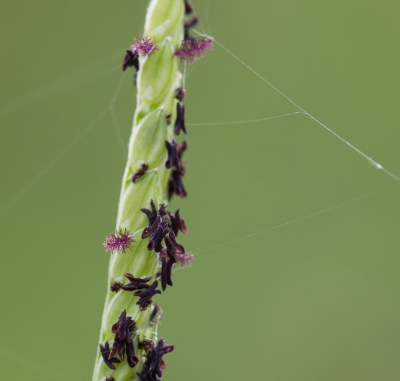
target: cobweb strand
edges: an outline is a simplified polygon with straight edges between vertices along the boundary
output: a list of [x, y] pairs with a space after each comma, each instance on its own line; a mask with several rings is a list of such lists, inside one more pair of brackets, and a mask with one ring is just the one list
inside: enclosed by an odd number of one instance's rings
[[[319, 125], [332, 134], [364, 158], [377, 169], [381, 170], [391, 177], [397, 181], [400, 181], [400, 177], [391, 172], [363, 152], [355, 146], [331, 129], [308, 112], [300, 106], [265, 78], [252, 68], [246, 63], [217, 40], [213, 38], [214, 42], [218, 45], [230, 55], [263, 81], [288, 101], [296, 107], [303, 113], [308, 116]], [[206, 34], [200, 32], [196, 30], [192, 30], [197, 34], [204, 37], [212, 38]]]

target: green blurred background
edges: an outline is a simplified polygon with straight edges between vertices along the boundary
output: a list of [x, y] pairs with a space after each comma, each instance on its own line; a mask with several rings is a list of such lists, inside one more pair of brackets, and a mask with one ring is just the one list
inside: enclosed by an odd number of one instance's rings
[[[186, 182], [189, 198], [173, 200], [171, 209], [179, 206], [191, 232], [184, 240], [185, 247], [198, 254], [192, 268], [175, 274], [174, 287], [161, 297], [164, 316], [159, 334], [177, 347], [166, 359], [169, 365], [162, 380], [189, 380], [357, 381], [400, 380], [400, 289], [399, 226], [400, 197], [399, 184], [304, 115], [295, 115], [265, 122], [220, 126], [188, 126], [189, 149]], [[0, 72], [1, 170], [0, 221], [2, 234], [0, 359], [1, 379], [40, 381], [91, 380], [104, 297], [108, 257], [100, 244], [113, 229], [126, 152], [119, 139], [128, 140], [135, 103], [135, 93], [130, 72], [121, 79], [120, 63], [134, 36], [141, 36], [147, 0], [94, 1], [2, 0], [0, 5], [1, 55]], [[305, 109], [390, 170], [399, 176], [400, 6], [398, 1], [337, 0], [333, 1], [193, 0], [206, 30]], [[220, 122], [262, 118], [293, 112], [296, 108], [216, 45], [213, 51], [188, 69], [187, 123]], [[245, 239], [240, 238], [337, 206], [325, 212]]]

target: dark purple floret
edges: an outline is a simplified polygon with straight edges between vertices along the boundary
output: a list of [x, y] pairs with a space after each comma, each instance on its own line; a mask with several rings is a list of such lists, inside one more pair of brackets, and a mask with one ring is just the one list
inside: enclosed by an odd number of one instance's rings
[[118, 363], [122, 362], [118, 359], [119, 358], [113, 357], [110, 359], [109, 360], [110, 355], [109, 344], [107, 340], [105, 343], [105, 346], [99, 345], [101, 354], [104, 362], [110, 369], [114, 370], [116, 369], [113, 363]]
[[160, 225], [162, 221], [162, 220], [161, 216], [157, 215], [155, 221], [151, 224], [145, 228], [143, 230], [141, 237], [143, 239], [150, 237], [156, 230]]
[[137, 356], [135, 356], [134, 346], [133, 345], [133, 341], [131, 340], [130, 342], [126, 343], [126, 352], [128, 365], [132, 368], [136, 366], [138, 364], [139, 360]]
[[140, 311], [144, 311], [152, 304], [152, 300], [150, 299], [144, 302], [139, 305], [139, 309]]
[[138, 305], [142, 305], [142, 304], [147, 302], [148, 301], [156, 294], [160, 294], [162, 292], [158, 290], [155, 289], [158, 287], [158, 282], [159, 281], [155, 280], [150, 287], [142, 291], [138, 291], [134, 293], [135, 296], [139, 296], [140, 298], [137, 302], [136, 304]]
[[193, 9], [192, 5], [191, 5], [189, 0], [185, 0], [185, 13], [186, 15], [191, 13], [193, 10]]
[[169, 222], [166, 220], [161, 220], [160, 224], [158, 226], [151, 235], [150, 238], [149, 243], [147, 247], [149, 251], [154, 249], [156, 252], [160, 252], [162, 248], [162, 240], [164, 239], [165, 235], [169, 233], [170, 229], [169, 226]]
[[181, 102], [182, 102], [186, 95], [186, 92], [184, 88], [182, 87], [178, 87], [180, 88], [176, 89], [175, 96], [175, 98]]
[[124, 276], [130, 280], [130, 283], [123, 285], [121, 288], [126, 291], [135, 291], [148, 288], [151, 286], [147, 284], [146, 284], [151, 278], [152, 277], [138, 278], [134, 277], [133, 275], [129, 273], [125, 273]]
[[179, 135], [181, 130], [186, 134], [187, 133], [185, 123], [185, 107], [182, 103], [178, 102], [176, 107], [177, 117], [175, 122], [174, 131], [176, 135]]
[[188, 234], [188, 230], [185, 223], [185, 220], [182, 219], [180, 215], [180, 209], [177, 209], [174, 215], [170, 212], [167, 213], [170, 219], [170, 223], [172, 231], [174, 232], [177, 237], [179, 231], [181, 231], [185, 234]]
[[165, 354], [173, 351], [174, 347], [173, 345], [169, 345], [165, 346], [163, 338], [158, 343], [156, 347], [149, 349], [146, 353], [146, 360], [144, 364], [142, 373], [136, 373], [143, 381], [157, 380], [157, 377], [162, 377], [162, 371], [165, 367], [165, 363], [162, 357]]
[[177, 261], [176, 256], [176, 251], [173, 243], [169, 237], [165, 237], [164, 241], [166, 245], [167, 253], [168, 257], [173, 259], [175, 262]]
[[146, 214], [149, 220], [149, 225], [152, 225], [156, 219], [158, 214], [153, 200], [151, 200], [150, 203], [151, 207], [151, 211], [142, 207], [141, 211]]
[[149, 166], [147, 164], [143, 163], [138, 171], [133, 174], [132, 178], [132, 182], [135, 183], [139, 178], [143, 177], [147, 170], [148, 170]]
[[176, 241], [176, 237], [174, 232], [172, 231], [170, 231], [169, 235], [169, 239], [170, 239], [175, 249], [175, 252], [179, 254], [185, 253], [185, 248], [180, 244]]
[[137, 372], [136, 373], [138, 377], [139, 377], [141, 381], [160, 381], [156, 378], [153, 378], [153, 377], [149, 375], [150, 376], [147, 376], [141, 373]]
[[199, 18], [197, 15], [192, 18], [184, 23], [184, 40], [190, 38], [189, 32], [191, 28], [195, 27], [198, 23], [199, 22]]
[[129, 273], [125, 273], [124, 276], [130, 280], [131, 282], [142, 283], [148, 283], [151, 278], [152, 277], [147, 277], [137, 278], [133, 276], [133, 275]]
[[171, 142], [165, 141], [168, 155], [168, 159], [166, 163], [165, 164], [167, 169], [168, 169], [174, 166], [176, 169], [182, 171], [184, 165], [181, 159], [183, 154], [187, 149], [188, 148], [188, 144], [186, 140], [182, 141], [180, 144], [175, 142], [173, 139]]
[[167, 259], [164, 257], [163, 259], [162, 257], [161, 275], [161, 281], [162, 289], [164, 292], [167, 286], [167, 282], [168, 276], [167, 271]]
[[166, 146], [168, 155], [168, 159], [165, 165], [167, 169], [172, 168], [170, 167], [175, 166], [179, 169], [181, 165], [177, 149], [176, 148], [176, 143], [173, 139], [171, 142], [165, 141]]
[[154, 348], [156, 344], [154, 340], [150, 339], [145, 339], [141, 341], [138, 344], [139, 349], [145, 350], [146, 352], [150, 349]]
[[172, 268], [175, 263], [175, 261], [171, 258], [170, 258], [167, 263], [166, 266], [166, 276], [167, 274], [166, 282], [169, 286], [173, 286], [172, 277]]
[[184, 171], [172, 170], [170, 176], [168, 184], [168, 197], [169, 201], [171, 199], [173, 194], [175, 194], [183, 198], [187, 196], [187, 192], [183, 184], [182, 180], [183, 174], [184, 176]]
[[139, 65], [138, 54], [137, 52], [133, 52], [131, 49], [127, 49], [126, 52], [124, 59], [121, 65], [122, 70], [124, 71], [129, 67], [130, 67], [134, 66], [137, 71], [139, 70]]
[[120, 282], [116, 280], [113, 280], [110, 286], [110, 290], [113, 292], [117, 293], [123, 286], [124, 285]]
[[204, 54], [206, 50], [210, 50], [212, 48], [213, 40], [212, 38], [194, 38], [190, 37], [182, 41], [181, 47], [174, 52], [175, 56], [179, 57], [182, 62], [187, 62], [191, 63], [198, 58], [201, 58]]
[[128, 362], [131, 367], [134, 362], [135, 364], [136, 359], [132, 342], [131, 333], [136, 331], [136, 324], [132, 317], [126, 315], [126, 310], [123, 310], [117, 322], [112, 325], [111, 330], [115, 336], [112, 350], [109, 356], [109, 359], [118, 354], [121, 360], [124, 361], [125, 353], [125, 348], [128, 359]]

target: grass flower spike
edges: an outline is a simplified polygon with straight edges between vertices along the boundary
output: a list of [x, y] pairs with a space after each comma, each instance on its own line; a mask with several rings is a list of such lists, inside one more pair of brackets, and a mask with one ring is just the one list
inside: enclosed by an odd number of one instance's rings
[[173, 351], [174, 345], [165, 345], [164, 339], [158, 339], [157, 333], [162, 311], [153, 299], [160, 300], [160, 294], [173, 285], [173, 269], [178, 263], [183, 266], [191, 263], [193, 257], [176, 239], [180, 232], [187, 234], [188, 229], [179, 209], [174, 212], [168, 210], [167, 201], [174, 195], [186, 198], [187, 192], [181, 180], [187, 171], [182, 157], [188, 146], [187, 141], [177, 142], [176, 137], [182, 130], [186, 135], [183, 77], [178, 69], [179, 61], [190, 61], [201, 56], [205, 49], [211, 48], [212, 40], [196, 40], [189, 36], [189, 31], [198, 21], [197, 15], [188, 20], [193, 9], [188, 0], [151, 0], [147, 12], [143, 38], [135, 38], [135, 44], [127, 50], [121, 66], [124, 71], [131, 67], [136, 68], [137, 103], [129, 146], [127, 162], [123, 177], [118, 210], [116, 229], [103, 243], [105, 250], [111, 254], [108, 275], [106, 299], [102, 318], [98, 349], [92, 381], [158, 381], [166, 366], [163, 356]]

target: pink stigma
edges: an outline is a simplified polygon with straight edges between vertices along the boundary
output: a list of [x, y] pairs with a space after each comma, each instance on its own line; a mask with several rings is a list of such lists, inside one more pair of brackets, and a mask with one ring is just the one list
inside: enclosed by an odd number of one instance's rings
[[174, 55], [180, 58], [181, 62], [193, 62], [195, 59], [203, 57], [205, 50], [209, 50], [212, 48], [213, 40], [212, 38], [201, 38], [197, 39], [193, 38], [189, 38], [181, 42], [183, 43], [179, 49], [175, 51]]
[[108, 236], [103, 244], [106, 252], [110, 251], [112, 253], [126, 253], [126, 250], [132, 248], [132, 243], [136, 241], [133, 239], [132, 234], [125, 230], [120, 229], [118, 232], [115, 232]]
[[181, 265], [182, 267], [186, 265], [189, 266], [191, 265], [192, 260], [194, 260], [194, 254], [188, 253], [186, 253], [182, 254], [178, 253], [176, 254], [177, 260]]
[[144, 37], [140, 39], [135, 38], [135, 44], [131, 47], [133, 53], [137, 53], [143, 55], [149, 55], [157, 48], [150, 38]]

